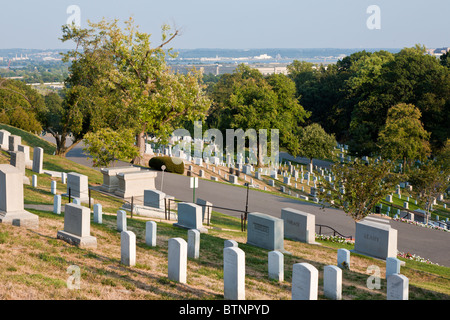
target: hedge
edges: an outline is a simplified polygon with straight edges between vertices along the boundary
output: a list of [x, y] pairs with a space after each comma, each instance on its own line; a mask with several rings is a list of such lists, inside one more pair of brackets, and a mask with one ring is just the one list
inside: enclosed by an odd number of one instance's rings
[[149, 160], [149, 167], [155, 170], [163, 171], [162, 170], [161, 168], [164, 164], [166, 168], [164, 171], [173, 173], [184, 174], [184, 163], [181, 159], [177, 158], [173, 158], [179, 164], [175, 164], [171, 157], [167, 156], [156, 156], [158, 157], [154, 157]]

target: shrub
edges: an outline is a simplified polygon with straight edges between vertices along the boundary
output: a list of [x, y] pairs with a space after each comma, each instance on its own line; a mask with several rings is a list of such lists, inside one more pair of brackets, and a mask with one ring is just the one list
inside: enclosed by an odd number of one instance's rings
[[175, 162], [174, 162], [172, 157], [167, 156], [163, 156], [161, 157], [154, 157], [149, 160], [149, 167], [155, 170], [163, 171], [162, 170], [161, 168], [164, 164], [166, 167], [165, 171], [173, 173], [184, 174], [184, 164], [182, 160], [178, 158], [176, 158]]

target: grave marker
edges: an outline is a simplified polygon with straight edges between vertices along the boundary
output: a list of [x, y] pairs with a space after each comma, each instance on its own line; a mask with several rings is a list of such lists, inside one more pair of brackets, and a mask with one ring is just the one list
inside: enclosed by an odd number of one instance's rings
[[248, 214], [247, 239], [247, 243], [256, 246], [264, 248], [270, 250], [284, 250], [284, 224], [283, 220], [263, 213], [254, 212]]
[[127, 266], [131, 266], [131, 267], [136, 265], [136, 235], [131, 231], [122, 231], [121, 234], [121, 263]]
[[176, 281], [182, 283], [186, 283], [187, 261], [187, 244], [185, 240], [181, 238], [173, 238], [168, 240], [168, 279]]
[[155, 247], [156, 246], [157, 230], [157, 226], [156, 222], [152, 221], [147, 221], [146, 224], [146, 229], [145, 233], [146, 245], [151, 247]]
[[224, 298], [227, 300], [245, 300], [245, 254], [243, 250], [237, 247], [228, 247], [223, 249], [224, 268]]
[[194, 229], [190, 229], [189, 231], [188, 229], [188, 242], [187, 257], [195, 259], [199, 258], [200, 240], [200, 234], [199, 230]]
[[406, 276], [399, 274], [394, 274], [387, 277], [387, 300], [408, 300], [409, 292], [409, 280]]
[[24, 210], [23, 176], [23, 174], [16, 168], [8, 164], [0, 164], [0, 223], [11, 224], [17, 226], [21, 226], [32, 229], [38, 228], [39, 224], [39, 217]]
[[94, 222], [100, 224], [102, 224], [102, 205], [100, 204], [94, 204], [93, 209], [94, 207]]
[[324, 267], [324, 276], [323, 280], [324, 286], [324, 295], [329, 298], [335, 300], [342, 300], [342, 271], [338, 266], [329, 265]]
[[65, 205], [64, 224], [64, 230], [57, 232], [57, 238], [80, 247], [83, 248], [97, 248], [97, 239], [90, 235], [90, 209], [76, 204], [70, 203]]
[[272, 279], [280, 282], [284, 281], [284, 256], [281, 252], [277, 251], [270, 251], [268, 254], [268, 271], [269, 279]]
[[292, 274], [292, 290], [291, 294], [292, 296], [292, 300], [317, 300], [318, 294], [318, 271], [315, 267], [308, 263], [297, 263], [293, 265]]
[[35, 147], [33, 153], [33, 162], [32, 171], [38, 173], [43, 173], [43, 160], [44, 152], [43, 148], [37, 147]]

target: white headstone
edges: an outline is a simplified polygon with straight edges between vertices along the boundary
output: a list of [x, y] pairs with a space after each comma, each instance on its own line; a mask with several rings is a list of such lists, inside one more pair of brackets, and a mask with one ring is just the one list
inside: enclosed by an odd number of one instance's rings
[[146, 222], [146, 226], [145, 237], [147, 246], [154, 247], [156, 246], [157, 230], [157, 226], [156, 222], [152, 221], [148, 221]]
[[98, 203], [99, 204], [94, 204], [93, 209], [94, 207], [94, 222], [100, 224], [102, 224], [102, 205]]
[[22, 144], [21, 143], [21, 136], [13, 135], [11, 135], [8, 137], [9, 141], [9, 145], [8, 150], [11, 151], [18, 151], [18, 145]]
[[400, 274], [400, 269], [402, 262], [402, 261], [395, 257], [388, 257], [386, 260], [386, 278], [391, 275], [396, 274]]
[[225, 240], [224, 243], [224, 248], [231, 247], [238, 247], [238, 243], [234, 240]]
[[121, 263], [127, 266], [135, 266], [136, 264], [136, 235], [131, 231], [122, 231], [121, 234]]
[[324, 276], [323, 280], [324, 290], [324, 295], [329, 298], [335, 300], [342, 300], [342, 269], [336, 266], [329, 265], [324, 267]]
[[315, 243], [315, 215], [307, 213], [297, 210], [289, 208], [283, 208], [281, 211], [281, 217], [284, 222], [284, 233], [285, 237], [295, 240], [308, 243]]
[[394, 274], [387, 277], [387, 300], [408, 300], [409, 298], [409, 280], [406, 276], [399, 274]]
[[32, 185], [35, 189], [37, 186], [37, 175], [33, 175], [32, 178]]
[[165, 207], [164, 200], [166, 196], [166, 194], [165, 193], [158, 190], [144, 190], [144, 206], [146, 206], [159, 209], [164, 209]]
[[127, 216], [125, 211], [123, 210], [118, 210], [117, 213], [117, 229], [119, 232], [126, 231], [127, 231]]
[[33, 153], [33, 162], [32, 171], [38, 173], [43, 173], [43, 160], [44, 152], [43, 148], [37, 147], [35, 147]]
[[187, 244], [185, 240], [181, 238], [173, 238], [168, 240], [168, 279], [176, 281], [182, 283], [186, 283], [187, 263]]
[[4, 150], [9, 150], [9, 136], [11, 135], [10, 132], [7, 131], [3, 129], [1, 130], [0, 131], [0, 147]]
[[23, 174], [16, 168], [8, 164], [0, 164], [0, 223], [4, 223], [36, 229], [39, 225], [39, 217], [24, 210]]
[[71, 172], [67, 174], [67, 191], [66, 195], [68, 195], [70, 189], [70, 193], [71, 197], [73, 197], [80, 198], [81, 202], [85, 202], [89, 200], [88, 179], [89, 178], [85, 175], [80, 174], [75, 172]]
[[388, 257], [397, 257], [397, 230], [392, 228], [387, 224], [363, 220], [356, 223], [355, 242], [355, 252], [368, 255], [376, 258], [385, 259]]
[[188, 249], [187, 254], [189, 258], [193, 258], [195, 259], [199, 258], [200, 242], [200, 231], [195, 229], [191, 229], [189, 230], [188, 231]]
[[318, 271], [315, 267], [308, 263], [297, 263], [293, 265], [292, 276], [292, 300], [317, 300], [318, 296]]
[[78, 246], [84, 248], [97, 248], [97, 242], [96, 238], [90, 235], [90, 212], [89, 208], [78, 205], [78, 204], [69, 203], [65, 205], [64, 222], [64, 230], [57, 233], [57, 238]]
[[173, 225], [180, 227], [188, 229], [196, 229], [203, 233], [207, 233], [207, 229], [203, 227], [202, 218], [202, 207], [198, 205], [191, 203], [182, 202], [178, 204], [178, 221]]
[[284, 256], [281, 252], [277, 251], [270, 251], [268, 254], [268, 271], [269, 279], [272, 279], [280, 282], [284, 281]]
[[245, 300], [245, 254], [243, 250], [237, 247], [228, 247], [223, 249], [224, 268], [224, 298], [227, 300]]
[[337, 250], [337, 266], [343, 269], [350, 269], [350, 251], [346, 249], [341, 249], [343, 248]]
[[54, 198], [54, 204], [53, 213], [57, 214], [61, 214], [61, 195], [55, 195]]
[[54, 196], [57, 192], [57, 182], [55, 181], [51, 181], [51, 192]]

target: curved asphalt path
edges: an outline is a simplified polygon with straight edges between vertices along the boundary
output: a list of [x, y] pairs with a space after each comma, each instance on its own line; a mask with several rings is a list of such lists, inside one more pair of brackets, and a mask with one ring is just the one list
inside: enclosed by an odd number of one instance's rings
[[[321, 209], [320, 205], [249, 189], [248, 211], [265, 213], [277, 217], [281, 217], [281, 209], [287, 207], [296, 209], [316, 215], [316, 223], [330, 226], [345, 236], [355, 236], [355, 222], [341, 210], [330, 208]], [[389, 219], [392, 227], [398, 230], [398, 251], [414, 254], [444, 266], [450, 267], [450, 232], [430, 229], [395, 221]], [[210, 201], [215, 206], [245, 211], [247, 188], [238, 187], [199, 178], [199, 186], [196, 190], [196, 198], [201, 198]], [[156, 187], [159, 191], [163, 182], [162, 191], [183, 201], [192, 201], [193, 193], [189, 186], [189, 177], [165, 172], [162, 180], [162, 172], [157, 172]], [[82, 150], [83, 146], [81, 142], [69, 152], [65, 157], [77, 163], [92, 167], [92, 162]], [[242, 213], [214, 208], [216, 211], [238, 217]], [[314, 164], [325, 167], [328, 163], [314, 160]], [[118, 163], [122, 165], [130, 165], [126, 163]], [[53, 141], [47, 137], [48, 141]]]

